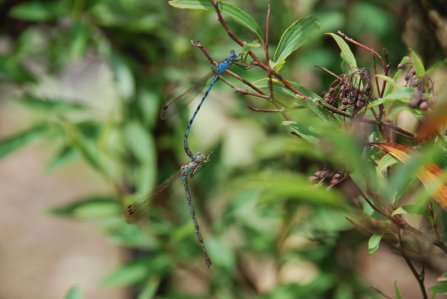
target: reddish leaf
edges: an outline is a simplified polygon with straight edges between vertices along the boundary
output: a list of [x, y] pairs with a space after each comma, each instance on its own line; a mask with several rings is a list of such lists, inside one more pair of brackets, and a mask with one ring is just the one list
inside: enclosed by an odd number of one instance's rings
[[[385, 151], [403, 163], [406, 163], [410, 158], [409, 153], [412, 151], [411, 148], [400, 144], [392, 143], [384, 143], [380, 144], [376, 143], [372, 145]], [[445, 174], [441, 168], [437, 165], [433, 163], [429, 163], [424, 166], [418, 171], [417, 176], [418, 178], [427, 189], [433, 181], [439, 177], [443, 178]], [[436, 200], [444, 210], [447, 210], [447, 185], [443, 184], [439, 188], [434, 196]]]

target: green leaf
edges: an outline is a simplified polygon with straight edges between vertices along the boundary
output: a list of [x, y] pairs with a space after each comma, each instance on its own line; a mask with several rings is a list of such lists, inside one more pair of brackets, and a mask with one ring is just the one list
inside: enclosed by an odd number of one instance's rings
[[278, 63], [284, 60], [293, 52], [309, 41], [311, 39], [315, 37], [319, 30], [320, 26], [319, 21], [313, 16], [303, 18], [299, 19], [293, 23], [286, 29], [281, 38], [277, 48], [274, 55], [273, 62]]
[[276, 62], [272, 61], [272, 60], [269, 61], [269, 65], [274, 71], [278, 72], [282, 69], [285, 64], [286, 61], [284, 60], [280, 60]]
[[[388, 86], [384, 94], [384, 98], [385, 97], [392, 92], [395, 86], [393, 85], [395, 84], [397, 85], [398, 80], [403, 70], [403, 67], [409, 60], [409, 57], [405, 55], [399, 64], [402, 67], [397, 70], [393, 77], [393, 80], [394, 84], [390, 84], [390, 86]], [[375, 75], [378, 76], [383, 76], [381, 75]]]
[[447, 282], [438, 282], [438, 283], [431, 287], [430, 286], [430, 291], [434, 293], [435, 294], [447, 294]]
[[374, 234], [369, 238], [368, 245], [368, 251], [370, 255], [374, 254], [379, 248], [381, 240], [383, 236], [383, 234]]
[[116, 84], [118, 90], [120, 95], [126, 100], [130, 99], [133, 95], [135, 91], [135, 81], [134, 76], [130, 67], [130, 65], [124, 58], [119, 55], [115, 53], [114, 55], [111, 55], [110, 62], [114, 72]]
[[[72, 122], [64, 121], [64, 128], [67, 136], [68, 136], [70, 145], [78, 150], [87, 162], [95, 169], [99, 172], [107, 177], [109, 175], [104, 166], [101, 159], [96, 142], [96, 136], [91, 136], [96, 134], [97, 124], [89, 122], [85, 123], [77, 124], [70, 123]], [[83, 130], [84, 124], [91, 128], [95, 130], [90, 130], [84, 134]]]
[[381, 158], [377, 164], [376, 170], [378, 174], [382, 175], [383, 176], [387, 168], [393, 165], [398, 163], [399, 161], [391, 155], [390, 154], [386, 154]]
[[321, 139], [322, 133], [320, 130], [314, 128], [314, 127], [310, 126], [305, 122], [283, 121], [282, 124], [283, 125], [288, 127], [302, 138], [308, 142], [312, 144], [317, 145]]
[[64, 299], [82, 299], [84, 298], [82, 294], [82, 290], [80, 286], [78, 285], [71, 287], [66, 293], [64, 297]]
[[102, 285], [106, 287], [119, 287], [128, 286], [143, 280], [148, 276], [150, 270], [148, 267], [147, 262], [139, 260], [135, 260], [131, 262], [123, 265], [118, 268], [111, 273], [102, 281]]
[[151, 277], [148, 281], [143, 289], [139, 294], [137, 298], [138, 299], [148, 299], [155, 298], [156, 292], [160, 284], [160, 278], [156, 277]]
[[234, 265], [235, 265], [236, 259], [234, 251], [229, 247], [227, 242], [217, 239], [213, 238], [209, 238], [207, 241], [207, 245], [208, 251], [213, 262], [216, 266], [220, 266], [229, 269], [233, 269]]
[[153, 277], [154, 274], [156, 277], [163, 276], [164, 272], [170, 271], [171, 260], [168, 255], [164, 254], [162, 255], [158, 255], [152, 254], [150, 258], [146, 259], [135, 259], [130, 262], [125, 264], [121, 266], [115, 270], [108, 276], [102, 281], [102, 285], [109, 287], [127, 286], [141, 281], [149, 277]]
[[78, 20], [73, 26], [72, 29], [69, 48], [70, 50], [70, 55], [72, 60], [78, 60], [83, 57], [86, 50], [89, 37], [89, 28], [82, 22]]
[[401, 294], [398, 286], [397, 285], [397, 281], [395, 281], [394, 284], [395, 291], [395, 295], [396, 299], [402, 299], [402, 295]]
[[[323, 120], [334, 119], [334, 116], [327, 110], [323, 108], [321, 104], [317, 103], [315, 100], [323, 101], [323, 99], [317, 94], [311, 90], [297, 84], [296, 82], [290, 81], [289, 82], [292, 86], [303, 94], [310, 99], [304, 99], [290, 90], [280, 83], [274, 79], [273, 84], [274, 90], [279, 92], [284, 95], [290, 96], [297, 99], [301, 99], [296, 103], [304, 108], [308, 108], [316, 115]], [[268, 78], [254, 81], [253, 84], [260, 89], [268, 89]]]
[[68, 146], [64, 146], [57, 152], [51, 161], [47, 164], [46, 169], [47, 173], [50, 173], [54, 171], [69, 162], [74, 160], [75, 158], [79, 157], [79, 152], [78, 152], [73, 148]]
[[[235, 5], [224, 1], [219, 1], [219, 7], [223, 15], [223, 16], [232, 18], [238, 23], [246, 28], [256, 34], [260, 41], [263, 41], [263, 34], [261, 29], [258, 23], [247, 13]], [[215, 10], [209, 0], [173, 0], [168, 3], [174, 7], [184, 9]]]
[[46, 124], [40, 124], [36, 126], [18, 133], [11, 136], [9, 136], [4, 139], [0, 140], [0, 159], [28, 144], [38, 138], [42, 137], [49, 132], [50, 126]]
[[111, 198], [105, 197], [99, 197], [97, 196], [77, 201], [58, 208], [54, 208], [48, 211], [53, 215], [67, 217], [72, 217], [86, 219], [95, 219], [114, 216], [121, 215], [122, 208], [120, 203], [116, 200]]
[[408, 204], [401, 207], [408, 213], [411, 214], [421, 215], [424, 216], [428, 218], [433, 218], [433, 217], [429, 210], [424, 206], [419, 205], [415, 204]]
[[393, 217], [397, 215], [407, 214], [408, 212], [403, 208], [405, 207], [398, 207], [398, 208], [394, 210], [391, 214], [392, 218]]
[[63, 3], [56, 3], [46, 4], [42, 2], [33, 1], [31, 2], [27, 2], [17, 5], [13, 6], [9, 12], [9, 16], [13, 18], [25, 21], [32, 21], [36, 22], [41, 21], [48, 21], [53, 20], [60, 16], [64, 14], [64, 10]]
[[410, 56], [412, 61], [415, 68], [416, 75], [419, 77], [424, 77], [426, 73], [426, 71], [421, 59], [420, 58], [417, 54], [417, 53], [410, 49]]
[[85, 106], [81, 104], [67, 101], [68, 100], [51, 99], [43, 97], [39, 97], [32, 95], [28, 94], [20, 97], [19, 103], [23, 105], [32, 109], [43, 111], [47, 113], [64, 113], [69, 112], [86, 110]]
[[14, 81], [15, 85], [17, 82], [37, 82], [33, 74], [28, 70], [26, 66], [23, 65], [23, 60], [13, 57], [9, 55], [4, 55], [0, 54], [0, 79], [5, 79], [9, 80]]
[[149, 133], [139, 122], [135, 121], [131, 121], [126, 124], [124, 131], [125, 142], [131, 153], [137, 158], [139, 162], [143, 162], [149, 160], [155, 164], [155, 158], [154, 160], [155, 150], [155, 146], [154, 142], [151, 137], [152, 137]]
[[398, 101], [403, 102], [408, 102], [412, 97], [414, 93], [414, 88], [412, 87], [403, 87], [394, 92], [389, 94], [382, 98], [379, 98], [368, 105], [368, 108], [372, 108], [388, 102]]
[[348, 73], [349, 74], [357, 70], [357, 66], [356, 59], [349, 46], [344, 40], [344, 39], [337, 35], [332, 33], [328, 33], [328, 35], [332, 36], [338, 45], [341, 51], [341, 57], [344, 63], [342, 65], [343, 71]]
[[328, 190], [324, 188], [311, 184], [308, 179], [298, 175], [290, 173], [278, 172], [262, 172], [244, 177], [245, 186], [263, 189], [264, 203], [277, 203], [280, 201], [289, 199], [324, 205], [326, 206], [341, 207], [345, 206], [346, 202], [341, 194], [333, 190]]

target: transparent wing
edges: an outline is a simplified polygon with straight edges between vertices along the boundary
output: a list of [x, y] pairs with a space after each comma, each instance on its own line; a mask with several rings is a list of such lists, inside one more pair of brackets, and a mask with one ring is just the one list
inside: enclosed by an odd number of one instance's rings
[[203, 89], [206, 85], [210, 78], [214, 76], [216, 72], [211, 71], [194, 84], [193, 86], [178, 96], [173, 99], [169, 100], [167, 104], [163, 107], [160, 114], [160, 119], [164, 120], [169, 118], [175, 114], [180, 103], [187, 105], [193, 101], [196, 97]]
[[129, 223], [134, 223], [141, 219], [144, 215], [147, 207], [152, 200], [158, 196], [177, 179], [180, 177], [181, 173], [179, 170], [178, 172], [171, 176], [162, 183], [155, 188], [153, 192], [146, 196], [142, 199], [128, 205], [127, 206], [125, 212], [126, 221]]

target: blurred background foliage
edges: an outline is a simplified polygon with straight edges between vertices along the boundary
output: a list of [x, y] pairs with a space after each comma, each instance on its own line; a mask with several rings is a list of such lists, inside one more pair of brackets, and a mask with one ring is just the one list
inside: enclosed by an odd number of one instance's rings
[[[150, 191], [187, 161], [183, 149], [183, 135], [191, 111], [183, 109], [178, 116], [165, 122], [159, 119], [159, 110], [168, 98], [210, 70], [210, 65], [199, 50], [191, 46], [190, 40], [201, 40], [216, 61], [224, 59], [231, 49], [240, 50], [218, 23], [214, 12], [176, 9], [164, 1], [122, 0], [84, 0], [30, 1], [0, 1], [0, 108], [18, 104], [29, 111], [29, 127], [1, 140], [0, 157], [4, 157], [30, 142], [42, 138], [56, 148], [53, 158], [48, 162], [47, 171], [55, 172], [69, 163], [84, 159], [110, 187], [109, 193], [73, 200], [73, 204], [52, 210], [57, 215], [94, 220], [114, 243], [130, 250], [131, 258], [102, 281], [105, 286], [131, 287], [137, 298], [332, 298], [340, 299], [380, 297], [359, 275], [358, 251], [367, 247], [368, 235], [358, 234], [347, 219], [353, 212], [343, 191], [314, 186], [307, 177], [329, 165], [364, 172], [360, 177], [370, 177], [384, 194], [404, 193], [412, 177], [407, 177], [387, 188], [376, 177], [374, 168], [361, 158], [363, 153], [352, 137], [303, 111], [291, 114], [296, 123], [282, 123], [283, 119], [278, 113], [255, 113], [245, 107], [258, 101], [237, 94], [220, 82], [211, 94], [193, 127], [190, 143], [193, 149], [212, 154], [210, 162], [191, 182], [194, 201], [209, 252], [214, 264], [209, 272], [203, 264], [181, 186], [177, 183], [149, 208], [147, 221], [129, 226], [124, 220], [122, 202], [132, 201]], [[282, 0], [272, 2], [270, 45], [273, 52], [285, 29], [297, 19], [311, 14], [320, 20], [320, 31], [312, 41], [290, 56], [281, 72], [283, 76], [319, 94], [326, 91], [333, 78], [313, 65], [323, 66], [337, 74], [342, 73], [339, 48], [333, 39], [323, 33], [340, 31], [379, 51], [386, 47], [390, 65], [395, 69], [410, 47], [417, 52], [426, 66], [440, 68], [447, 49], [441, 30], [433, 30], [433, 22], [427, 20], [430, 8], [445, 20], [447, 15], [443, 1], [431, 1], [429, 9], [424, 1], [352, 1]], [[265, 29], [266, 1], [232, 1], [254, 18]], [[257, 37], [229, 18], [229, 25], [239, 37], [248, 42]], [[359, 66], [372, 68], [371, 54], [352, 47]], [[258, 69], [244, 70], [235, 67], [234, 71], [250, 81], [266, 78]], [[331, 144], [331, 149], [317, 149], [312, 140], [317, 140], [324, 133]], [[308, 138], [298, 139], [289, 132], [303, 133], [303, 129], [311, 131]], [[383, 169], [397, 163], [389, 156]], [[399, 173], [407, 173], [410, 166], [404, 165]], [[371, 149], [371, 155], [378, 154], [378, 149]], [[366, 215], [374, 214], [365, 206]], [[445, 158], [438, 164], [444, 168]]]

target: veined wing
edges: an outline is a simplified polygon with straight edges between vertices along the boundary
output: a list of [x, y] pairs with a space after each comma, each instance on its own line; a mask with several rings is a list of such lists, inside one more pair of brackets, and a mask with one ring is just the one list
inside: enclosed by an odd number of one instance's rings
[[180, 177], [181, 173], [179, 170], [178, 172], [172, 175], [162, 183], [155, 188], [153, 192], [146, 196], [142, 199], [130, 204], [126, 208], [125, 213], [126, 223], [134, 223], [138, 221], [143, 217], [150, 202], [155, 198], [160, 195], [161, 192], [171, 185], [174, 181]]
[[177, 107], [179, 103], [184, 103], [182, 104], [187, 105], [193, 101], [196, 97], [203, 89], [206, 85], [210, 78], [214, 76], [216, 72], [211, 71], [194, 84], [193, 86], [178, 96], [173, 99], [168, 101], [168, 102], [162, 109], [159, 117], [163, 120], [170, 118], [177, 111]]

